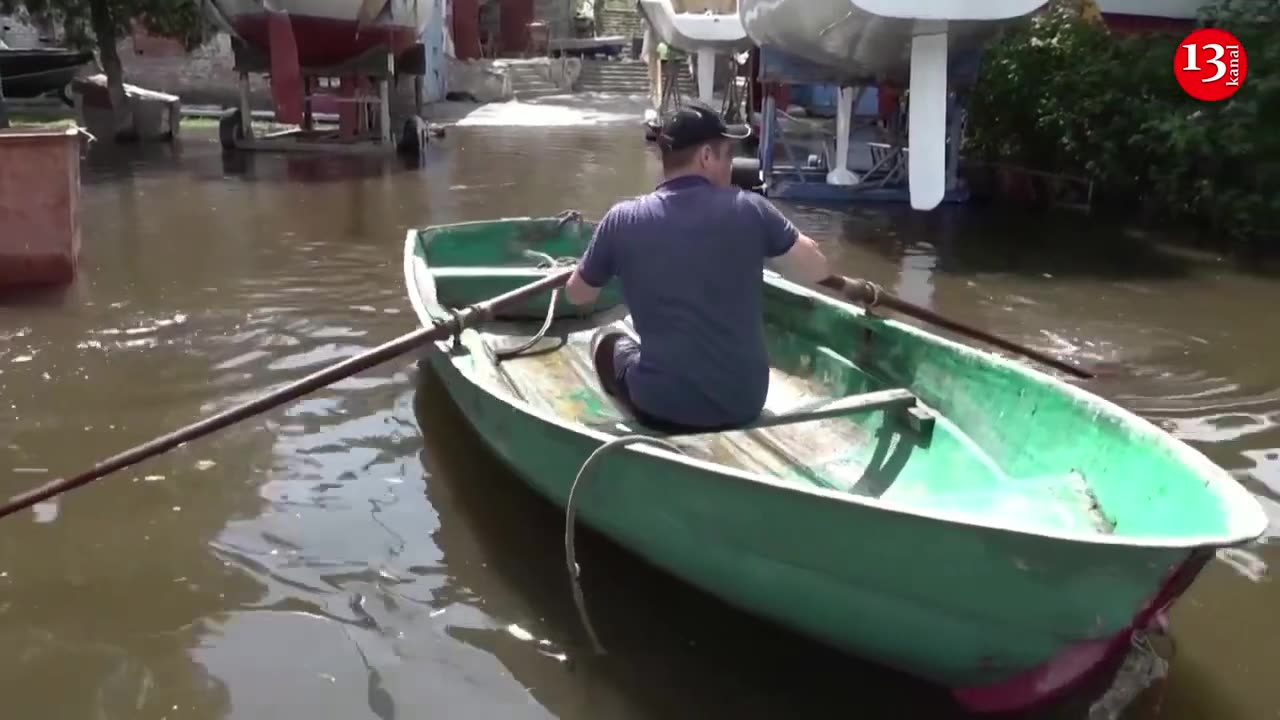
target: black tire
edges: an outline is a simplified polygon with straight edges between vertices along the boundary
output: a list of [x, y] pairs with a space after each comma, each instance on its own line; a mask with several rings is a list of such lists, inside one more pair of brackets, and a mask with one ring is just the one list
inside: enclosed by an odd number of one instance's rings
[[227, 151], [236, 150], [238, 146], [238, 142], [244, 139], [243, 129], [241, 119], [241, 113], [239, 109], [234, 109], [224, 114], [218, 121], [219, 137], [222, 148]]
[[731, 181], [733, 185], [745, 190], [760, 191], [764, 184], [759, 159], [752, 157], [735, 157], [732, 161]]
[[[419, 134], [418, 127], [419, 119], [415, 117], [408, 117], [404, 122], [396, 151], [404, 155], [416, 155], [421, 151], [419, 137], [423, 144], [429, 143], [429, 131]], [[424, 129], [426, 128], [426, 122], [422, 122]]]

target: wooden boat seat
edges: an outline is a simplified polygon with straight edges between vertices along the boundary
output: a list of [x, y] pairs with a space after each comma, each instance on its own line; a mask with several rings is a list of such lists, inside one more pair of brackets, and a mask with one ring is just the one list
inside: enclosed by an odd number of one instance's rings
[[880, 410], [892, 411], [896, 410], [905, 411], [912, 429], [924, 434], [932, 431], [932, 415], [921, 407], [915, 395], [906, 389], [888, 389], [854, 394], [828, 400], [821, 400], [778, 415], [767, 410], [758, 419], [745, 429], [756, 429], [780, 425], [812, 421]]
[[[879, 410], [893, 411], [919, 408], [918, 400], [910, 391], [903, 389], [890, 389], [856, 394], [833, 399], [825, 399], [803, 405], [782, 413], [772, 412], [766, 408], [754, 422], [733, 430], [712, 432], [740, 432], [800, 423], [817, 421], [860, 413], [873, 412]], [[916, 417], [912, 428], [928, 432], [931, 415], [922, 410]], [[665, 437], [666, 433], [645, 429], [636, 433]], [[635, 422], [622, 404], [614, 403], [620, 413], [627, 415], [627, 419]], [[599, 429], [600, 423], [591, 423]], [[689, 434], [711, 434], [707, 433], [684, 433]]]

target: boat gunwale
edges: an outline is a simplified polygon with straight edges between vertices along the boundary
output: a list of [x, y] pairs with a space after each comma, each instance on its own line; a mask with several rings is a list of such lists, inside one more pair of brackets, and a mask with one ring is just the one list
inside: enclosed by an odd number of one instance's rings
[[[1198, 451], [1142, 417], [1105, 398], [1028, 365], [991, 352], [963, 344], [891, 318], [876, 316], [877, 320], [922, 342], [1017, 373], [1028, 381], [1044, 385], [1121, 422], [1195, 472], [1222, 504], [1228, 531], [1219, 534], [1178, 536], [1131, 536], [1067, 530], [1040, 529], [1008, 524], [997, 519], [981, 520], [970, 515], [837, 491], [748, 471], [666, 450], [649, 444], [635, 444], [618, 449], [622, 452], [641, 453], [665, 462], [679, 463], [712, 477], [760, 484], [783, 492], [794, 492], [853, 505], [869, 510], [889, 512], [954, 525], [1087, 545], [1126, 547], [1138, 549], [1193, 549], [1205, 547], [1232, 547], [1252, 542], [1262, 535], [1270, 523], [1263, 509], [1250, 492], [1225, 470]], [[417, 252], [420, 235], [425, 230], [437, 231], [484, 224], [556, 221], [555, 217], [522, 216], [443, 224], [407, 230], [404, 252], [404, 270], [409, 299], [420, 324], [435, 324], [420, 291], [424, 282], [435, 285], [430, 265]], [[494, 400], [513, 407], [539, 421], [602, 444], [619, 436], [569, 422], [518, 398], [501, 396], [492, 388], [475, 380], [469, 370], [453, 365], [460, 374]], [[763, 281], [789, 293], [828, 305], [839, 312], [866, 317], [866, 309], [788, 280], [766, 268]], [[553, 271], [529, 267], [530, 281]], [[433, 343], [430, 351], [441, 352], [441, 344], [450, 340]]]

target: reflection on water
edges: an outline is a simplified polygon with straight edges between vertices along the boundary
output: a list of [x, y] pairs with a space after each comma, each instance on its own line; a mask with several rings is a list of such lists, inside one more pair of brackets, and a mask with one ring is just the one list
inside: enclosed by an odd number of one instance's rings
[[[433, 376], [407, 359], [385, 365], [66, 496], [40, 512], [8, 518], [0, 535], [0, 686], [14, 718], [398, 718], [423, 716], [526, 718], [818, 717], [849, 707], [868, 717], [953, 717], [945, 693], [791, 636], [681, 585], [584, 529], [579, 546], [588, 604], [610, 654], [593, 658], [574, 609], [562, 558], [562, 517], [486, 452]], [[650, 188], [658, 163], [633, 127], [500, 128], [457, 127], [416, 167], [391, 159], [221, 155], [213, 138], [190, 137], [178, 148], [94, 148], [85, 166], [83, 276], [71, 288], [0, 304], [0, 482], [10, 495], [411, 330], [415, 322], [401, 288], [400, 244], [407, 229], [426, 224], [577, 209], [597, 218], [617, 199]], [[867, 277], [959, 320], [1074, 359], [1116, 361], [1125, 371], [1089, 387], [1157, 422], [1228, 468], [1280, 519], [1280, 380], [1275, 333], [1264, 311], [1278, 295], [1276, 282], [1217, 262], [1158, 248], [1088, 219], [956, 207], [925, 215], [885, 205], [844, 210], [783, 206], [800, 226], [820, 241], [847, 274]], [[1140, 700], [1137, 717], [1249, 719], [1270, 716], [1280, 696], [1265, 679], [1275, 655], [1274, 549], [1266, 543], [1222, 553], [1173, 614], [1176, 655], [1160, 692]]]

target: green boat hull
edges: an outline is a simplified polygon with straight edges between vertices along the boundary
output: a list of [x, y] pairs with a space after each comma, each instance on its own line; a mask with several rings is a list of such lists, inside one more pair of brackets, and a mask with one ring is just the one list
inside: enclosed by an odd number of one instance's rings
[[[1074, 386], [1010, 361], [872, 314], [765, 273], [766, 332], [773, 366], [768, 413], [785, 413], [804, 399], [832, 400], [868, 392], [906, 389], [917, 404], [706, 436], [681, 436], [681, 454], [642, 445], [618, 449], [601, 459], [594, 478], [575, 500], [577, 518], [654, 564], [738, 607], [850, 652], [957, 690], [957, 697], [976, 710], [1018, 709], [1065, 690], [1121, 653], [1134, 629], [1151, 622], [1187, 585], [1216, 548], [1247, 542], [1262, 534], [1267, 523], [1258, 503], [1223, 470], [1149, 423]], [[460, 338], [431, 346], [425, 354], [463, 413], [489, 447], [537, 491], [563, 508], [581, 464], [603, 443], [638, 427], [602, 393], [590, 369], [587, 346], [594, 328], [625, 312], [619, 287], [610, 286], [588, 317], [561, 300], [551, 332], [529, 353], [498, 361], [492, 351], [534, 336], [548, 308], [546, 294]], [[411, 301], [424, 324], [446, 319], [449, 311], [535, 280], [543, 274], [527, 250], [558, 257], [580, 255], [590, 237], [591, 225], [524, 218], [428, 228], [408, 234], [404, 265]]]

